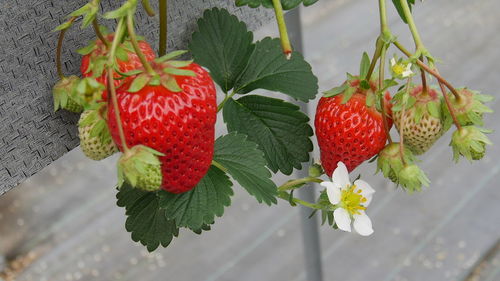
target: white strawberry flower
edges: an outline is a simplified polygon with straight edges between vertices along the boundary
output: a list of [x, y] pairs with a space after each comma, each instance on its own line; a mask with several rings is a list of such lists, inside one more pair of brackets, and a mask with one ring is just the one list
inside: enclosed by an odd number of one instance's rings
[[363, 236], [370, 236], [373, 232], [372, 223], [365, 211], [372, 199], [375, 190], [365, 181], [358, 179], [352, 185], [350, 181], [348, 171], [344, 163], [339, 162], [336, 169], [333, 173], [331, 182], [326, 181], [319, 184], [325, 187], [330, 203], [336, 207], [333, 215], [338, 228], [344, 231], [351, 232], [351, 222], [356, 232]]
[[402, 59], [399, 59], [398, 62], [394, 56], [390, 61], [391, 65], [391, 70], [394, 76], [398, 77], [399, 78], [407, 78], [413, 75], [414, 73], [412, 70], [412, 63], [407, 61], [403, 61]]

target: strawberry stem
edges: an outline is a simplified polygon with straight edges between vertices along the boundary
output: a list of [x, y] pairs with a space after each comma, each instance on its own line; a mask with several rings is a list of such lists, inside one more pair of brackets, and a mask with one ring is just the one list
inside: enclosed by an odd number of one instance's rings
[[377, 62], [380, 57], [382, 50], [382, 49], [384, 46], [385, 45], [381, 38], [382, 37], [378, 37], [376, 43], [376, 47], [373, 55], [371, 61], [369, 69], [366, 76], [366, 80], [369, 81], [373, 73], [376, 66]]
[[439, 85], [441, 89], [443, 96], [444, 100], [452, 118], [454, 123], [458, 130], [462, 129], [461, 128], [461, 126], [456, 116], [455, 110], [450, 103], [448, 95], [447, 95], [445, 87], [442, 82], [439, 81]]
[[[419, 67], [427, 72], [436, 78], [439, 82], [444, 84], [452, 93], [458, 101], [460, 98], [460, 96], [454, 87], [443, 77], [436, 71], [433, 70], [423, 62], [417, 58], [416, 62], [419, 66]], [[394, 41], [393, 44], [402, 52], [409, 57], [413, 56], [412, 55], [402, 44], [397, 41]]]
[[159, 16], [160, 20], [159, 37], [159, 55], [160, 57], [165, 55], [167, 51], [168, 26], [168, 1], [166, 0], [159, 0], [159, 9], [160, 13]]
[[97, 19], [94, 19], [92, 23], [95, 33], [99, 39], [103, 42], [108, 49], [112, 46], [109, 45], [111, 45], [109, 41], [104, 37], [100, 30], [99, 25]]
[[288, 34], [282, 6], [281, 1], [282, 0], [272, 0], [276, 17], [279, 30], [282, 48], [285, 55], [287, 59], [291, 59], [292, 49]]
[[117, 96], [115, 87], [114, 82], [114, 75], [115, 53], [117, 48], [123, 34], [124, 30], [125, 19], [123, 17], [119, 22], [116, 29], [114, 38], [111, 47], [109, 54], [107, 66], [108, 72], [108, 86], [110, 90], [111, 97], [112, 103], [115, 113], [115, 117], [118, 129], [120, 140], [122, 145], [122, 149], [124, 153], [128, 153], [129, 149], [127, 145], [121, 119]]
[[[423, 89], [426, 92], [424, 93], [429, 93], [429, 89], [428, 86], [425, 71], [421, 68], [420, 67], [421, 78]], [[423, 63], [424, 61], [424, 57], [422, 56], [421, 55], [420, 59]]]
[[[401, 117], [399, 129], [400, 141], [399, 146], [401, 159], [404, 165], [406, 165], [404, 154], [404, 124], [406, 117], [406, 103], [403, 103], [402, 106], [401, 113]], [[413, 77], [409, 77], [406, 86], [406, 95], [410, 95], [410, 89], [412, 78]]]
[[323, 210], [332, 211], [329, 209], [325, 209], [325, 207], [321, 205], [308, 202], [291, 196], [288, 192], [282, 191], [283, 192], [279, 192], [278, 195], [279, 198], [291, 203], [299, 204], [301, 205], [312, 209]]
[[383, 123], [385, 132], [390, 144], [393, 142], [391, 137], [390, 135], [388, 122], [386, 113], [384, 92], [382, 90], [384, 86], [385, 63], [387, 49], [387, 45], [384, 44], [381, 51], [380, 58], [379, 79], [379, 91], [381, 91], [381, 107]]
[[154, 76], [158, 74], [154, 71], [154, 70], [151, 65], [147, 60], [144, 54], [141, 50], [137, 40], [137, 37], [135, 32], [134, 23], [134, 16], [132, 11], [130, 11], [126, 17], [127, 21], [127, 28], [131, 42], [135, 52], [139, 58], [146, 71], [151, 75]]
[[214, 160], [213, 159], [211, 164], [216, 167], [220, 169], [221, 170], [226, 173], [228, 172], [227, 168], [226, 168], [221, 164]]
[[224, 106], [226, 102], [236, 94], [236, 91], [234, 91], [230, 94], [225, 96], [224, 100], [219, 104], [217, 108], [217, 112], [219, 112]]
[[155, 12], [153, 8], [151, 6], [149, 0], [142, 0], [142, 5], [144, 9], [148, 15], [148, 16], [153, 17], [155, 16]]
[[299, 179], [291, 180], [285, 183], [278, 187], [278, 191], [283, 191], [292, 190], [302, 187], [298, 185], [312, 182], [319, 183], [323, 182], [323, 180], [319, 178], [313, 177], [305, 177]]
[[400, 3], [407, 21], [408, 25], [413, 37], [417, 50], [421, 50], [425, 49], [425, 48], [422, 42], [420, 35], [416, 26], [408, 4], [407, 0], [400, 0]]
[[[56, 52], [56, 67], [59, 78], [62, 79], [65, 77], [63, 72], [62, 69], [62, 58], [61, 60], [62, 52], [62, 47], [66, 31], [68, 30], [66, 29], [62, 29], [59, 34]], [[75, 21], [76, 17], [73, 17], [68, 20], [71, 22], [71, 23]]]

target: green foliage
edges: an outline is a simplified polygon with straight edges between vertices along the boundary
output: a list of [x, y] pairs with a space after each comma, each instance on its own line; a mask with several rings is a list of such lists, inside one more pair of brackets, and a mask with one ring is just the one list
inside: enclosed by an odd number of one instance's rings
[[275, 173], [279, 170], [288, 176], [293, 172], [293, 168], [302, 169], [301, 163], [309, 161], [309, 153], [313, 148], [312, 142], [308, 138], [313, 135], [313, 130], [308, 124], [309, 118], [299, 110], [300, 108], [293, 104], [277, 99], [255, 95], [249, 95], [241, 98], [237, 100], [229, 99], [224, 108], [224, 121], [227, 123], [228, 131], [241, 133], [247, 135], [249, 140], [258, 144], [260, 149], [264, 152], [268, 167]]
[[271, 174], [265, 166], [266, 162], [262, 151], [257, 148], [257, 144], [248, 140], [246, 135], [234, 133], [230, 133], [217, 139], [215, 143], [214, 155], [213, 160], [224, 167], [231, 176], [252, 195], [257, 199], [259, 203], [263, 202], [269, 205], [277, 203], [277, 188], [274, 182], [270, 179]]
[[306, 102], [314, 98], [318, 89], [318, 81], [312, 72], [311, 67], [298, 52], [293, 52], [290, 61], [283, 55], [279, 39], [266, 38], [256, 43], [252, 43], [253, 34], [247, 30], [246, 25], [224, 10], [215, 8], [205, 12], [203, 18], [198, 21], [199, 31], [194, 33], [189, 48], [193, 55], [195, 62], [208, 68], [214, 80], [226, 94], [232, 89], [234, 93], [243, 94], [248, 93], [256, 89], [263, 89], [280, 92]]
[[189, 191], [180, 194], [176, 194], [165, 192], [160, 192], [160, 206], [166, 210], [167, 218], [175, 221], [179, 227], [187, 227], [195, 231], [207, 230], [206, 226], [212, 224], [216, 216], [221, 217], [224, 211], [224, 207], [229, 206], [231, 202], [230, 198], [233, 194], [232, 183], [226, 175], [221, 170], [216, 167], [212, 166], [203, 179], [198, 183], [196, 187]]
[[256, 89], [263, 89], [280, 92], [288, 95], [296, 99], [306, 102], [309, 100], [314, 99], [318, 89], [318, 80], [312, 72], [311, 67], [304, 59], [300, 53], [294, 52], [289, 60], [283, 55], [279, 39], [273, 39], [268, 37], [256, 43], [255, 49], [251, 56], [248, 64], [238, 80], [235, 84], [235, 93], [244, 94], [252, 91]]
[[[392, 0], [393, 3], [396, 9], [402, 20], [406, 23], [407, 23], [407, 20], [400, 2], [402, 0]], [[412, 10], [412, 5], [416, 4], [415, 3], [415, 0], [407, 0], [410, 11]]]
[[[235, 0], [236, 6], [240, 6], [247, 5], [253, 8], [256, 8], [262, 5], [263, 6], [267, 8], [273, 8], [273, 5], [272, 0]], [[303, 3], [304, 6], [308, 6], [312, 5], [318, 1], [319, 0], [281, 0], [281, 3], [283, 7], [283, 9], [287, 10], [292, 9]]]
[[248, 63], [248, 60], [255, 47], [252, 43], [253, 39], [253, 34], [247, 30], [245, 23], [239, 21], [237, 17], [229, 14], [226, 10], [216, 8], [205, 11], [202, 18], [197, 21], [199, 31], [193, 33], [191, 42], [189, 48], [196, 62], [208, 68], [214, 81], [220, 86], [223, 91], [227, 93], [233, 86], [240, 74]]
[[127, 219], [125, 227], [128, 232], [130, 232], [133, 240], [142, 244], [147, 247], [148, 251], [152, 252], [160, 245], [167, 247], [174, 237], [178, 236], [179, 230], [174, 221], [167, 218], [165, 209], [160, 208], [158, 193], [142, 191], [134, 188], [125, 183], [120, 189], [117, 195], [117, 205], [121, 207], [125, 207]]

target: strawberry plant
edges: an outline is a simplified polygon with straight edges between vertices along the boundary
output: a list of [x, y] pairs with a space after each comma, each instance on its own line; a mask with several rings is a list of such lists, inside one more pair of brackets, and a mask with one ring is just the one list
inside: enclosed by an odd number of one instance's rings
[[[141, 4], [149, 16], [157, 16], [148, 1], [125, 0], [118, 9], [101, 13], [99, 0], [92, 0], [70, 15], [68, 20], [55, 29], [60, 32], [56, 58], [60, 80], [53, 88], [54, 110], [63, 109], [82, 114], [78, 125], [82, 151], [91, 159], [101, 160], [117, 152], [121, 153], [117, 163], [117, 205], [124, 208], [127, 218], [125, 227], [135, 241], [142, 243], [149, 251], [168, 246], [182, 227], [198, 234], [209, 230], [231, 201], [235, 188], [242, 187], [259, 202], [273, 206], [280, 198], [293, 206], [302, 205], [320, 212], [324, 223], [345, 231], [355, 230], [365, 236], [374, 232], [366, 211], [376, 190], [360, 178], [350, 182], [349, 173], [371, 158], [385, 177], [409, 191], [419, 191], [431, 182], [418, 165], [417, 155], [423, 154], [454, 125], [456, 129], [450, 143], [456, 161], [462, 156], [472, 161], [484, 157], [488, 139], [483, 124], [483, 114], [491, 111], [484, 103], [491, 98], [467, 88], [456, 89], [438, 72], [434, 58], [423, 44], [411, 14], [412, 0], [392, 0], [402, 19], [407, 23], [415, 41], [415, 52], [410, 52], [392, 34], [386, 19], [386, 0], [379, 0], [381, 30], [372, 59], [364, 52], [358, 74], [348, 76], [344, 83], [324, 93], [318, 104], [313, 129], [308, 118], [295, 103], [283, 100], [284, 96], [306, 103], [316, 98], [318, 81], [309, 64], [290, 44], [283, 14], [285, 10], [314, 4], [317, 0], [236, 0], [234, 4], [274, 9], [281, 38], [266, 37], [256, 42], [244, 23], [224, 9], [214, 8], [206, 10], [198, 21], [187, 51], [179, 50], [166, 53], [167, 0], [159, 0], [159, 53], [155, 53], [151, 45], [135, 31], [136, 11]], [[82, 28], [93, 27], [97, 38], [78, 51], [82, 56], [81, 76], [63, 76], [60, 56], [65, 32], [82, 17]], [[309, 163], [314, 131], [319, 144], [321, 162], [310, 166], [308, 177], [290, 180], [278, 186], [271, 178], [276, 172], [289, 176]], [[293, 191], [309, 183], [320, 183], [324, 187], [315, 203], [295, 198]], [[110, 33], [98, 24], [102, 19], [116, 22]], [[217, 121], [226, 124], [227, 133], [216, 136], [215, 125]], [[392, 46], [408, 58], [387, 55]], [[428, 75], [437, 79], [437, 86], [428, 85]], [[263, 95], [264, 90], [280, 94], [280, 98]], [[393, 141], [392, 128], [399, 134], [399, 142]], [[216, 120], [219, 111], [223, 120]]]

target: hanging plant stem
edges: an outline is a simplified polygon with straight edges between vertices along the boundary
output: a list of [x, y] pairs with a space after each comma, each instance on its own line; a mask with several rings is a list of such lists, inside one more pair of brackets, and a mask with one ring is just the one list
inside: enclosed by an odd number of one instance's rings
[[[70, 27], [63, 29], [59, 32], [58, 43], [57, 42], [56, 56], [56, 67], [59, 78], [62, 79], [65, 77], [63, 72], [62, 69], [62, 58], [61, 60], [62, 52], [62, 47], [66, 31]], [[72, 23], [75, 21], [76, 17], [71, 17], [68, 22]]]
[[115, 87], [114, 82], [114, 77], [115, 53], [118, 46], [125, 31], [125, 20], [123, 17], [119, 22], [115, 31], [115, 36], [113, 40], [109, 54], [107, 66], [108, 76], [108, 83], [109, 91], [111, 95], [111, 99], [115, 114], [115, 117], [122, 146], [123, 152], [126, 153], [130, 151], [127, 145], [121, 119], [117, 96]]
[[391, 137], [390, 134], [389, 127], [385, 105], [385, 100], [384, 93], [382, 90], [384, 86], [384, 85], [385, 63], [387, 50], [387, 47], [384, 43], [381, 53], [380, 58], [379, 79], [379, 87], [381, 102], [381, 108], [383, 121], [384, 129], [388, 139], [389, 143], [393, 142]]
[[291, 59], [292, 49], [288, 34], [285, 20], [282, 6], [281, 1], [282, 0], [272, 0], [277, 21], [279, 30], [282, 48], [285, 55], [287, 59]]
[[155, 16], [155, 12], [153, 8], [151, 6], [149, 0], [142, 0], [142, 5], [144, 9], [148, 15], [148, 16], [153, 17]]
[[133, 18], [134, 20], [134, 16], [132, 12], [129, 12], [127, 17], [127, 30], [133, 47], [135, 52], [139, 58], [145, 69], [149, 74], [153, 76], [157, 74], [156, 73], [149, 62], [147, 60], [144, 54], [141, 50], [137, 40], [137, 37], [135, 32], [134, 23]]
[[160, 57], [165, 55], [167, 51], [168, 37], [168, 0], [159, 0], [159, 9], [160, 13], [159, 15], [160, 19], [159, 36], [159, 55]]
[[[404, 165], [406, 165], [406, 161], [404, 155], [404, 129], [403, 131], [404, 124], [406, 117], [406, 102], [402, 104], [401, 114], [400, 127], [400, 133], [399, 131], [400, 138], [399, 147], [400, 151], [401, 159]], [[410, 77], [407, 82], [406, 87], [406, 95], [410, 95], [410, 89], [412, 78]]]
[[94, 19], [92, 22], [93, 28], [97, 37], [103, 42], [108, 49], [111, 47], [111, 43], [106, 39], [100, 30], [100, 28], [97, 19]]

